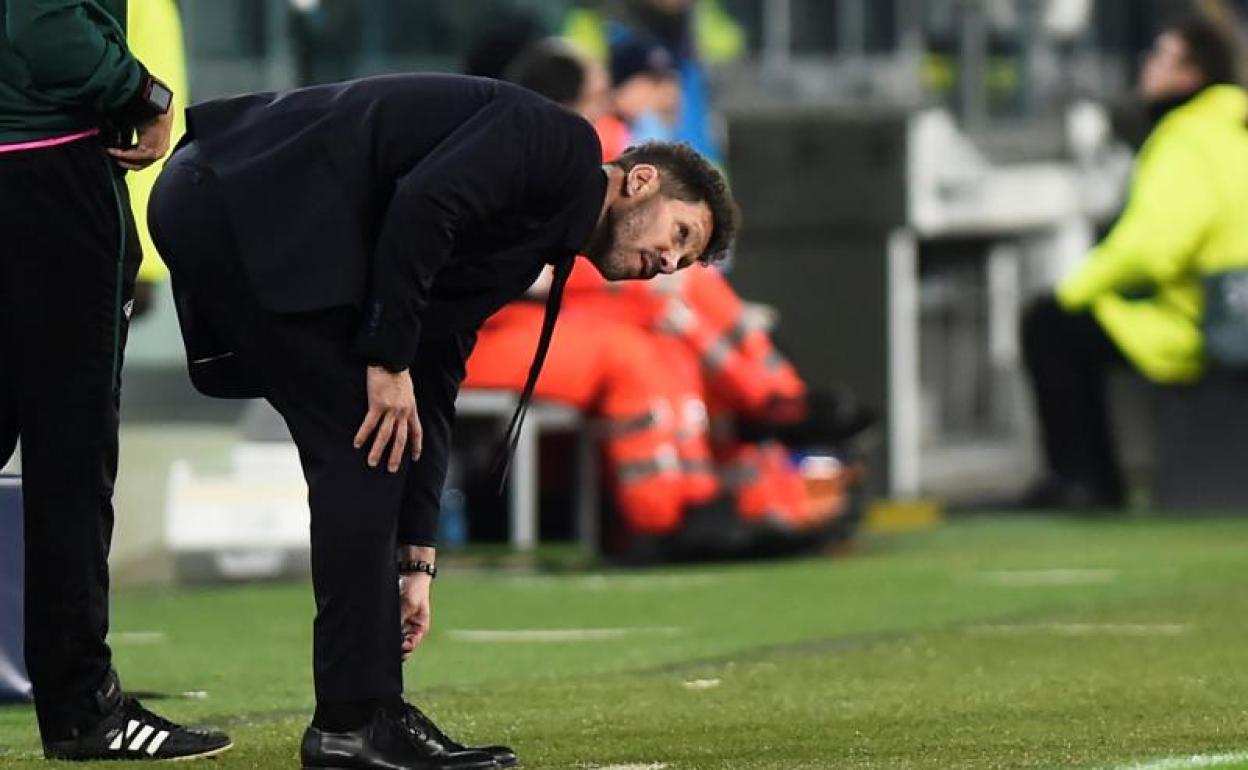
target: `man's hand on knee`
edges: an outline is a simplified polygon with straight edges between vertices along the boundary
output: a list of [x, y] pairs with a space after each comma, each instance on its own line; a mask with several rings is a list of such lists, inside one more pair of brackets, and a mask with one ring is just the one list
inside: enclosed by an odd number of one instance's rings
[[391, 372], [380, 366], [369, 366], [367, 370], [367, 389], [369, 409], [354, 439], [354, 448], [361, 449], [373, 437], [367, 460], [370, 467], [377, 467], [390, 446], [387, 468], [391, 473], [397, 472], [402, 465], [404, 451], [410, 446], [412, 460], [418, 460], [421, 454], [422, 434], [411, 378], [407, 371]]

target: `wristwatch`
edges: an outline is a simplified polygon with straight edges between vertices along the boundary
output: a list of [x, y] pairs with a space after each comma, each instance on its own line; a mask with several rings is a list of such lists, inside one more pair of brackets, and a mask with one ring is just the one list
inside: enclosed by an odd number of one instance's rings
[[433, 563], [422, 560], [414, 561], [400, 561], [398, 564], [398, 571], [400, 575], [408, 575], [420, 573], [428, 574], [431, 579], [437, 578], [437, 568]]
[[129, 99], [114, 112], [108, 115], [108, 120], [123, 136], [136, 127], [141, 126], [168, 112], [173, 106], [173, 92], [166, 84], [153, 76], [144, 68], [141, 72], [138, 89]]
[[142, 98], [148, 103], [149, 107], [159, 114], [166, 114], [172, 105], [173, 93], [169, 87], [155, 77], [149, 76], [141, 91]]

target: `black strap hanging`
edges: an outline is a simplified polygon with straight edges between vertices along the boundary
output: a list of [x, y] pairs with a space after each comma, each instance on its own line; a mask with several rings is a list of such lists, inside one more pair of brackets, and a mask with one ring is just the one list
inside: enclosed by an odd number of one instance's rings
[[532, 396], [546, 358], [561, 305], [565, 287], [575, 263], [575, 257], [556, 263], [548, 294], [541, 331], [534, 357], [531, 363], [527, 379], [508, 427], [495, 466], [496, 472], [500, 471], [499, 494], [503, 491]]

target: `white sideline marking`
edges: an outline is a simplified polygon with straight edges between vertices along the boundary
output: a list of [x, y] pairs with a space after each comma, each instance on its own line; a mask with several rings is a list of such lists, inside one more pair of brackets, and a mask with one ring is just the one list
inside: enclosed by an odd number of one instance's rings
[[658, 575], [654, 576], [640, 575], [618, 576], [592, 575], [578, 580], [573, 584], [586, 590], [663, 590], [697, 588], [713, 586], [723, 582], [717, 575]]
[[554, 585], [567, 586], [586, 591], [621, 590], [641, 591], [694, 589], [715, 586], [724, 582], [721, 576], [704, 574], [638, 575], [606, 575], [598, 574], [582, 576], [571, 580], [561, 577], [523, 575], [512, 578], [508, 581], [514, 585], [527, 588], [543, 588]]
[[168, 636], [165, 632], [153, 631], [134, 631], [109, 633], [108, 640], [110, 644], [133, 645], [145, 645], [162, 644], [168, 641]]
[[972, 627], [969, 632], [984, 635], [1033, 635], [1044, 634], [1075, 637], [1104, 635], [1110, 636], [1158, 637], [1183, 635], [1191, 630], [1191, 624], [1122, 624], [1100, 623], [1041, 623], [1039, 624], [993, 625], [983, 625]]
[[1248, 762], [1248, 752], [1228, 753], [1204, 755], [1195, 755], [1188, 757], [1176, 757], [1147, 761], [1121, 766], [1114, 770], [1187, 770], [1191, 768], [1206, 768], [1217, 767], [1244, 762]]
[[683, 682], [683, 686], [687, 689], [692, 690], [702, 690], [711, 689], [720, 686], [723, 682], [718, 678], [712, 678], [710, 679], [697, 679]]
[[589, 641], [607, 641], [632, 636], [674, 636], [681, 633], [682, 629], [678, 627], [656, 627], [652, 628], [593, 628], [571, 629], [455, 629], [448, 632], [449, 636], [462, 641], [492, 643], [511, 643], [532, 642], [547, 643]]
[[1042, 570], [993, 570], [979, 573], [987, 582], [1002, 587], [1020, 588], [1058, 586], [1095, 585], [1110, 583], [1118, 577], [1118, 571], [1111, 569], [1046, 569]]

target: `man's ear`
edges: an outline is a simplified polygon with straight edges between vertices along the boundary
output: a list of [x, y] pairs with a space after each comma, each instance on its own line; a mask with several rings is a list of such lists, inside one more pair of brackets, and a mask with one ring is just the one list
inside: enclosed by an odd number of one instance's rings
[[656, 166], [649, 164], [637, 164], [630, 169], [625, 180], [625, 195], [629, 197], [644, 199], [649, 197], [657, 192], [660, 186], [660, 171]]

